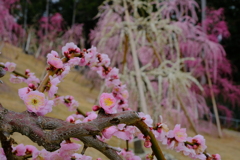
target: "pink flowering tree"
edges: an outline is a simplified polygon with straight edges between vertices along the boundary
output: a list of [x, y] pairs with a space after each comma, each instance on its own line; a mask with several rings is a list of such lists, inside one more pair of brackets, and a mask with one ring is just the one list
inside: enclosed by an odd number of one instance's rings
[[0, 0], [0, 41], [2, 41], [10, 43], [16, 45], [21, 45], [21, 38], [23, 37], [24, 31], [21, 25], [18, 24], [15, 19], [11, 14], [10, 12], [11, 8], [14, 8], [15, 6], [14, 4], [20, 0]]
[[[194, 159], [207, 160], [221, 160], [220, 154], [210, 154], [205, 151], [207, 147], [204, 137], [200, 135], [192, 137], [188, 137], [185, 128], [181, 128], [179, 123], [172, 130], [168, 128], [167, 124], [163, 123], [161, 115], [159, 122], [154, 125], [151, 116], [141, 112], [132, 111], [129, 107], [128, 100], [130, 96], [126, 86], [120, 79], [119, 70], [114, 67], [110, 67], [110, 60], [108, 56], [99, 52], [95, 46], [88, 49], [81, 49], [71, 42], [62, 47], [62, 53], [60, 54], [55, 51], [51, 51], [47, 56], [48, 67], [46, 69], [47, 72], [44, 78], [40, 80], [27, 68], [24, 74], [15, 71], [16, 64], [10, 62], [0, 63], [0, 77], [4, 76], [7, 72], [11, 73], [10, 81], [13, 83], [25, 83], [26, 87], [18, 89], [18, 94], [26, 106], [26, 111], [21, 113], [11, 111], [0, 104], [0, 139], [2, 146], [0, 153], [1, 160], [12, 159], [10, 160], [32, 158], [33, 160], [44, 159], [48, 160], [59, 159], [68, 160], [66, 159], [89, 160], [93, 159], [88, 155], [83, 154], [87, 148], [92, 147], [101, 152], [110, 159], [115, 160], [129, 159], [136, 160], [142, 159], [129, 150], [113, 147], [106, 143], [106, 140], [114, 136], [120, 139], [125, 140], [132, 141], [135, 135], [144, 141], [144, 146], [152, 149], [152, 153], [146, 155], [146, 159], [152, 160], [155, 156], [159, 160], [165, 160], [158, 143], [159, 141], [164, 145]], [[52, 107], [62, 103], [71, 111], [77, 110], [78, 103], [72, 96], [66, 95], [61, 96], [57, 94], [58, 88], [57, 86], [69, 72], [72, 67], [75, 66], [87, 66], [105, 80], [105, 84], [110, 90], [101, 94], [98, 103], [92, 107], [92, 111], [85, 115], [75, 114], [70, 115], [66, 121], [44, 116], [48, 113], [52, 111]], [[39, 145], [46, 149], [38, 150], [35, 146], [21, 144], [15, 145], [11, 136], [15, 131], [28, 137]], [[83, 142], [84, 146], [73, 142], [71, 138], [76, 138]], [[82, 148], [81, 154], [78, 152]]]
[[54, 48], [58, 49], [60, 43], [58, 39], [63, 33], [64, 27], [64, 21], [61, 14], [60, 13], [56, 13], [47, 17], [45, 16], [41, 17], [38, 23], [39, 23], [39, 26], [36, 31], [37, 39], [39, 45], [38, 48], [36, 55], [36, 57], [41, 56], [39, 55], [44, 56], [49, 52], [50, 52], [52, 48]]
[[51, 51], [51, 49], [55, 49], [55, 50], [59, 51], [64, 44], [69, 41], [71, 41], [77, 44], [81, 44], [83, 47], [83, 40], [82, 36], [83, 24], [74, 24], [71, 28], [67, 29], [66, 30], [66, 26], [65, 21], [60, 13], [56, 13], [47, 17], [41, 17], [37, 24], [40, 26], [34, 26], [37, 28], [33, 28], [29, 30], [29, 47], [31, 51], [36, 53], [34, 57], [45, 57], [47, 53]]
[[[130, 103], [135, 111], [140, 102], [141, 110], [145, 113], [149, 113], [156, 120], [160, 112], [162, 115], [173, 115], [170, 117], [175, 117], [176, 121], [187, 122], [197, 131], [197, 121], [210, 113], [210, 109], [214, 108], [214, 115], [218, 115], [217, 107], [228, 109], [223, 105], [229, 100], [234, 106], [237, 102], [235, 96], [238, 97], [240, 93], [240, 87], [232, 84], [234, 83], [228, 78], [231, 74], [231, 67], [230, 63], [227, 59], [224, 49], [217, 39], [222, 38], [226, 38], [230, 35], [224, 18], [222, 9], [216, 10], [207, 9], [207, 17], [203, 24], [206, 26], [207, 34], [198, 23], [197, 11], [199, 10], [198, 4], [193, 0], [152, 1], [152, 3], [136, 0], [132, 1], [124, 0], [113, 0], [112, 3], [105, 2], [100, 8], [98, 16], [99, 20], [95, 29], [90, 33], [91, 42], [98, 47], [99, 50], [109, 55], [112, 59], [111, 66], [118, 66], [124, 80], [130, 87], [131, 96]], [[225, 102], [217, 102], [215, 97], [227, 97]], [[218, 120], [219, 137], [221, 136], [220, 125]], [[208, 99], [210, 99], [210, 103], [206, 104]]]

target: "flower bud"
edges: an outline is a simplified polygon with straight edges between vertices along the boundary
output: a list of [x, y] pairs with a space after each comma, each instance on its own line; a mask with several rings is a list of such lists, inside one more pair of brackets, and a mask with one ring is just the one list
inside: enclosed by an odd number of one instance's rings
[[97, 111], [102, 107], [100, 107], [96, 105], [95, 104], [92, 108], [93, 111]]

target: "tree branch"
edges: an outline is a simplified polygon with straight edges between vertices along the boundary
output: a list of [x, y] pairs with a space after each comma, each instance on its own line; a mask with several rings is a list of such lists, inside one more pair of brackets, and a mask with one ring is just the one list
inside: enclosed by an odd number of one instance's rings
[[96, 135], [100, 135], [100, 132], [104, 129], [111, 126], [120, 124], [133, 125], [137, 127], [141, 130], [143, 134], [151, 136], [151, 141], [153, 145], [155, 156], [160, 160], [164, 160], [164, 157], [161, 157], [162, 153], [160, 149], [154, 136], [149, 128], [141, 119], [135, 111], [126, 111], [115, 114], [109, 115], [105, 113], [103, 109], [100, 110], [98, 116], [95, 120], [85, 123], [73, 124], [62, 120], [49, 117], [41, 116], [37, 116], [36, 114], [25, 111], [26, 112], [19, 113], [7, 110], [0, 105], [0, 131], [9, 135], [15, 132], [18, 132], [28, 137], [39, 145], [44, 147], [47, 151], [52, 151], [56, 150], [60, 148], [60, 143], [64, 140], [71, 138], [77, 138], [83, 142], [86, 147], [93, 147], [101, 152], [110, 159], [121, 160], [121, 157], [116, 153], [116, 149], [101, 141], [96, 138]]

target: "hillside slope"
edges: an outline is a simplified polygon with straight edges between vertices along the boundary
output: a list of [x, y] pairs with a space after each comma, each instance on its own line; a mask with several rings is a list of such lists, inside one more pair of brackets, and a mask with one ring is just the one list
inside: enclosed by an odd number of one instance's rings
[[[90, 89], [92, 87], [91, 83], [87, 80], [81, 75], [75, 71], [71, 71], [70, 73], [59, 86], [59, 95], [71, 95], [75, 97], [75, 99], [79, 101], [80, 105], [80, 109], [84, 112], [90, 111], [98, 95], [98, 89], [93, 89], [91, 92]], [[215, 137], [211, 135], [204, 134], [207, 144], [209, 153], [218, 153], [222, 156], [222, 160], [234, 160], [239, 159], [240, 153], [240, 133], [228, 130], [224, 130], [224, 137], [221, 139]], [[44, 69], [46, 66], [45, 62], [38, 59], [36, 59], [32, 56], [22, 53], [21, 49], [12, 46], [8, 44], [5, 44], [1, 51], [0, 58], [0, 62], [6, 62], [8, 61], [15, 62], [17, 65], [16, 71], [23, 73], [27, 68], [36, 73], [37, 78], [43, 76]], [[9, 82], [10, 75], [8, 74], [1, 79], [5, 83], [0, 85], [0, 102], [4, 107], [17, 112], [21, 112], [27, 109], [26, 108], [22, 100], [18, 96], [17, 92], [19, 88], [27, 86], [24, 84], [13, 84]], [[66, 119], [68, 115], [73, 114], [68, 111], [66, 107], [62, 106], [53, 107], [53, 111], [47, 115], [53, 117], [62, 119]], [[16, 142], [20, 143], [38, 145], [30, 141], [27, 137], [15, 133], [13, 136]], [[85, 155], [91, 155], [95, 159], [100, 156], [103, 160], [107, 158], [100, 153], [92, 149], [88, 149]], [[165, 149], [165, 147], [162, 147], [164, 151], [173, 154], [177, 159], [182, 160], [187, 160], [190, 159], [178, 153], [173, 152]], [[124, 148], [125, 146], [125, 142], [118, 140], [113, 138], [109, 143], [116, 147], [120, 146]], [[193, 135], [191, 131], [188, 131], [189, 135]]]

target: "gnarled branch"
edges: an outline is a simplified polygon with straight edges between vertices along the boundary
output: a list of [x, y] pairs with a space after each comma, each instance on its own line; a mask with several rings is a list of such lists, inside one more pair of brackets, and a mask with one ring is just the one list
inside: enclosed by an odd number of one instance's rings
[[[135, 111], [126, 111], [115, 114], [109, 115], [105, 114], [103, 110], [100, 110], [98, 116], [95, 120], [88, 122], [84, 123], [74, 124], [58, 119], [49, 117], [41, 116], [37, 116], [36, 114], [25, 111], [25, 112], [20, 113], [8, 110], [4, 108], [0, 105], [0, 132], [5, 133], [9, 135], [15, 132], [18, 132], [30, 138], [34, 142], [38, 143], [38, 145], [43, 146], [46, 150], [51, 151], [56, 150], [60, 148], [60, 143], [64, 140], [71, 138], [77, 138], [83, 142], [86, 147], [93, 147], [101, 152], [110, 159], [121, 160], [121, 157], [117, 154], [115, 149], [107, 144], [97, 139], [95, 135], [100, 135], [100, 132], [104, 129], [111, 126], [119, 124], [133, 125], [139, 128], [143, 133], [147, 135], [151, 133], [149, 129], [141, 119]], [[155, 148], [154, 152], [160, 152], [160, 154], [155, 153], [155, 154], [159, 160], [164, 160], [159, 147], [154, 136], [152, 136], [151, 139], [154, 148]]]

